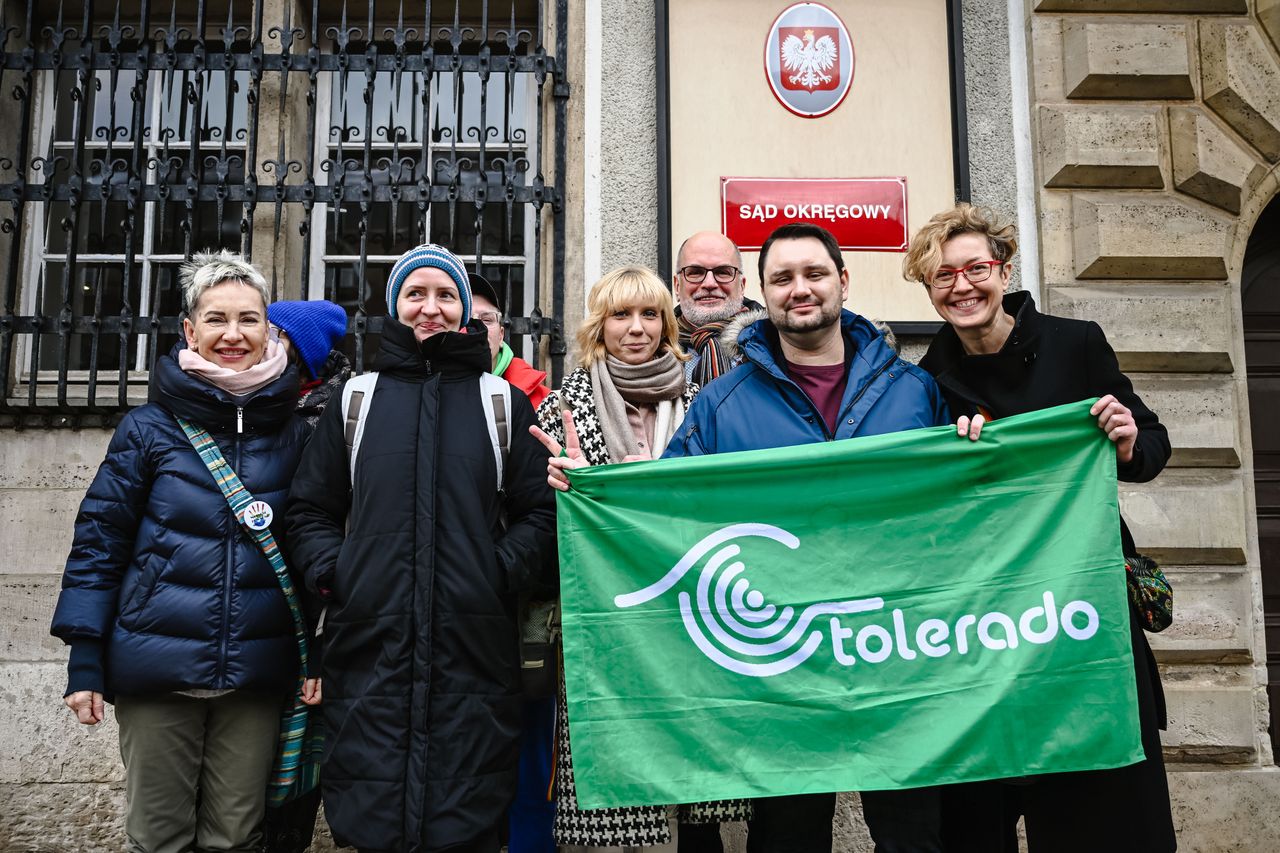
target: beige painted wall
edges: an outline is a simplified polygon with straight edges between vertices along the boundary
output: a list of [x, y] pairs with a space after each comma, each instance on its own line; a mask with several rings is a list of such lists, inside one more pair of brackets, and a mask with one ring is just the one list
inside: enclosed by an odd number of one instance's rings
[[[776, 100], [767, 83], [763, 65], [764, 45], [774, 18], [791, 4], [783, 0], [684, 0], [670, 5], [672, 260], [681, 241], [696, 230], [720, 230], [720, 177], [908, 177], [908, 226], [912, 233], [934, 213], [954, 203], [945, 0], [830, 0], [826, 3], [845, 23], [853, 42], [856, 65], [852, 86], [843, 104], [825, 116], [811, 120], [792, 115]], [[860, 313], [888, 320], [938, 320], [922, 289], [901, 279], [902, 253], [845, 251], [852, 283], [849, 306]], [[755, 252], [744, 254], [749, 293], [758, 296]]]

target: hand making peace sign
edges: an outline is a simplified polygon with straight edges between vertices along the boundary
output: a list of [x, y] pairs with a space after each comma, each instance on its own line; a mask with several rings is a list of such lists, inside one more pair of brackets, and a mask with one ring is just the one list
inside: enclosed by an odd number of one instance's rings
[[565, 446], [563, 447], [552, 437], [535, 425], [530, 425], [529, 432], [541, 442], [550, 454], [548, 461], [548, 484], [561, 491], [567, 491], [570, 487], [567, 470], [574, 468], [585, 467], [589, 465], [582, 452], [574, 424], [571, 412], [566, 410], [562, 414], [565, 432]]

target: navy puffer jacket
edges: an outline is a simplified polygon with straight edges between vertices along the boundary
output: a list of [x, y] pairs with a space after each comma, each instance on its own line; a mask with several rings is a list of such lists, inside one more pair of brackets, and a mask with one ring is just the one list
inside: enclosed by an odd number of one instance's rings
[[297, 676], [298, 660], [290, 613], [272, 568], [256, 544], [240, 527], [215, 481], [174, 417], [179, 415], [208, 430], [249, 491], [275, 508], [274, 534], [281, 537], [286, 497], [308, 433], [305, 423], [293, 413], [298, 395], [298, 372], [291, 366], [279, 379], [251, 394], [236, 398], [181, 369], [175, 361], [181, 342], [170, 355], [160, 358], [153, 374], [151, 402], [127, 414], [114, 433], [104, 460], [80, 507], [51, 632], [72, 645], [68, 693], [86, 689], [115, 694], [146, 694], [190, 689], [287, 688]]

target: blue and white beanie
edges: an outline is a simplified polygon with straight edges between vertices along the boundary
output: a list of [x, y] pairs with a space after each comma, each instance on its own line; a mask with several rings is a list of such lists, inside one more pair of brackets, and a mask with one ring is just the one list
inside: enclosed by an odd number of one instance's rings
[[437, 268], [447, 273], [457, 286], [462, 304], [461, 324], [465, 326], [471, 320], [472, 298], [468, 275], [462, 261], [449, 250], [434, 244], [423, 244], [407, 252], [396, 262], [389, 275], [386, 292], [387, 312], [394, 319], [398, 319], [395, 306], [400, 291], [406, 278], [416, 269], [426, 267]]

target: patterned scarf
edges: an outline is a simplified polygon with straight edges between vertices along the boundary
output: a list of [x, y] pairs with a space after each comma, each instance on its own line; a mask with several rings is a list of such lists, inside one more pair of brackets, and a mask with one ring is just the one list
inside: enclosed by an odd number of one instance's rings
[[733, 363], [720, 341], [720, 335], [734, 318], [743, 313], [760, 308], [758, 304], [750, 300], [744, 300], [742, 307], [730, 317], [695, 326], [684, 317], [682, 313], [677, 312], [679, 331], [679, 343], [686, 352], [696, 353], [698, 360], [692, 378], [695, 384], [703, 387], [733, 367]]
[[670, 351], [665, 351], [643, 365], [628, 365], [610, 355], [595, 361], [590, 368], [595, 405], [611, 463], [621, 462], [625, 456], [641, 454], [627, 417], [625, 404], [640, 405], [653, 404], [660, 410], [651, 445], [658, 454], [684, 419], [682, 398], [686, 385], [682, 365]]

